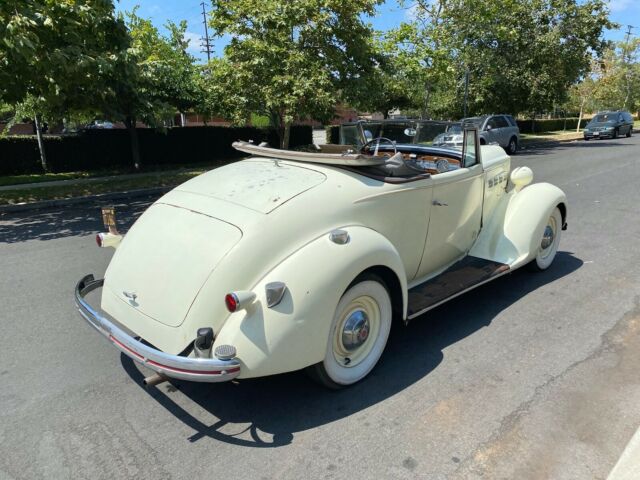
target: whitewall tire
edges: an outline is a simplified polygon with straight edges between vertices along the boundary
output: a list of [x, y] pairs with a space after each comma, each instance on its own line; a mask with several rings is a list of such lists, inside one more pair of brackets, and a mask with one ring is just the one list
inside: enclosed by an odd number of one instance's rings
[[313, 366], [310, 373], [315, 379], [327, 387], [335, 389], [353, 384], [367, 376], [377, 363], [385, 347], [391, 326], [393, 313], [390, 295], [384, 283], [376, 277], [370, 276], [356, 281], [344, 294], [337, 305], [330, 330], [325, 357], [323, 361]]
[[557, 253], [562, 230], [562, 216], [560, 210], [556, 207], [547, 221], [538, 249], [535, 259], [531, 262], [531, 266], [536, 270], [540, 271], [545, 270], [551, 265]]

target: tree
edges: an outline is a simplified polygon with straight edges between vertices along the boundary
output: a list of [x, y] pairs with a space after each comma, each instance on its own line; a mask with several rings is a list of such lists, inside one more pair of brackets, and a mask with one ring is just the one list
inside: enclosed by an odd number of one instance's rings
[[162, 36], [150, 20], [140, 17], [135, 10], [126, 14], [126, 26], [130, 41], [130, 47], [117, 57], [106, 89], [108, 93], [103, 109], [107, 117], [124, 123], [130, 135], [132, 156], [135, 168], [140, 169], [142, 164], [136, 127], [138, 121], [157, 128], [163, 128], [168, 118], [172, 118], [176, 110], [182, 114], [197, 104], [201, 97], [194, 58], [186, 52], [187, 44], [185, 37], [187, 23], [183, 21], [178, 24], [170, 22], [166, 25], [169, 32], [169, 37]]
[[624, 108], [635, 112], [640, 106], [640, 65], [637, 60], [640, 52], [640, 39], [630, 39], [611, 45], [604, 53], [602, 57], [598, 62], [593, 76], [594, 84], [594, 109], [596, 110]]
[[31, 112], [35, 121], [43, 169], [49, 171], [43, 146], [41, 125], [43, 114], [62, 117], [66, 112], [92, 110], [103, 102], [105, 90], [101, 81], [113, 65], [113, 61], [127, 46], [127, 37], [124, 23], [115, 16], [112, 0], [4, 0], [0, 5], [0, 100], [15, 105], [22, 105], [21, 110]]
[[[602, 38], [603, 29], [612, 27], [604, 0], [472, 0], [440, 0], [436, 1], [418, 0], [415, 19], [413, 26], [442, 61], [437, 63], [443, 67], [442, 79], [449, 87], [441, 91], [447, 92], [458, 91], [449, 104], [451, 113], [461, 113], [463, 109], [462, 78], [469, 71], [469, 105], [471, 113], [501, 111], [513, 113], [542, 111], [565, 100], [569, 87], [588, 71], [592, 55], [601, 53], [606, 44]], [[446, 83], [447, 74], [455, 82]], [[426, 68], [437, 68], [434, 64]]]
[[452, 61], [452, 53], [444, 39], [445, 30], [442, 21], [442, 14], [446, 7], [446, 0], [437, 0], [433, 1], [412, 3], [414, 17], [413, 21], [403, 23], [397, 28], [386, 33], [382, 42], [384, 52], [391, 56], [396, 77], [402, 78], [403, 87], [411, 101], [412, 106], [421, 112], [421, 118], [428, 118], [434, 116], [450, 116], [454, 99], [457, 80]]
[[291, 124], [297, 118], [329, 119], [338, 100], [354, 93], [356, 85], [365, 86], [367, 77], [374, 69], [371, 47], [372, 29], [362, 21], [362, 16], [373, 15], [375, 7], [381, 0], [299, 0], [288, 2], [273, 0], [212, 0], [210, 24], [216, 35], [231, 35], [231, 41], [225, 49], [225, 59], [211, 63], [209, 80], [217, 85], [208, 89], [217, 99], [220, 89], [233, 98], [220, 105], [230, 110], [219, 112], [241, 123], [251, 112], [267, 115], [278, 130], [282, 149], [288, 147]]

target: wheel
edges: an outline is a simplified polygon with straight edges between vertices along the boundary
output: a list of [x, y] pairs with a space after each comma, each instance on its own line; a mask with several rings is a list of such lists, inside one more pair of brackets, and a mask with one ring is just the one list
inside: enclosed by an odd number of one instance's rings
[[626, 137], [628, 138], [632, 136], [632, 133], [633, 127], [630, 127], [627, 133], [626, 132]]
[[513, 155], [516, 153], [517, 149], [517, 141], [516, 137], [512, 137], [509, 142], [506, 150], [508, 154]]
[[560, 240], [562, 228], [562, 216], [560, 210], [556, 207], [553, 211], [547, 222], [536, 257], [530, 264], [533, 270], [542, 271], [547, 269], [552, 263], [556, 255]]
[[590, 139], [590, 138], [585, 136], [584, 139], [585, 141], [589, 141]]
[[336, 389], [359, 382], [371, 371], [378, 361], [385, 347], [391, 326], [392, 318], [392, 305], [390, 295], [384, 282], [375, 276], [367, 276], [356, 280], [344, 294], [337, 305], [330, 330], [325, 357], [323, 361], [309, 368], [309, 372], [312, 378], [328, 388]]
[[616, 128], [613, 133], [612, 138], [615, 139], [618, 137], [618, 129]]

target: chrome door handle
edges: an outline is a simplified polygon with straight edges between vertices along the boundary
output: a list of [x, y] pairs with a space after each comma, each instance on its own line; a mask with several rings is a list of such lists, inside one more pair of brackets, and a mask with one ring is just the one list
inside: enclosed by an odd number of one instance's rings
[[445, 203], [441, 203], [441, 202], [437, 200], [433, 200], [432, 204], [435, 206], [447, 206], [449, 205]]

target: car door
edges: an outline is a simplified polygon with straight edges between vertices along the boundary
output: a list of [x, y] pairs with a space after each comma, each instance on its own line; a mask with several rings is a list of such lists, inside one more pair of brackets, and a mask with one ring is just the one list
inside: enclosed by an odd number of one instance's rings
[[499, 128], [495, 120], [495, 117], [492, 116], [487, 119], [485, 123], [484, 129], [484, 136], [487, 144], [499, 143]]
[[445, 268], [466, 254], [473, 245], [480, 231], [484, 188], [482, 165], [479, 158], [479, 144], [476, 129], [465, 129], [463, 153], [463, 168], [432, 176], [432, 203], [426, 242], [419, 268], [417, 278], [426, 277]]
[[495, 117], [495, 122], [497, 126], [498, 132], [498, 142], [501, 146], [506, 148], [508, 146], [511, 135], [511, 130], [510, 125], [506, 118], [501, 115]]

